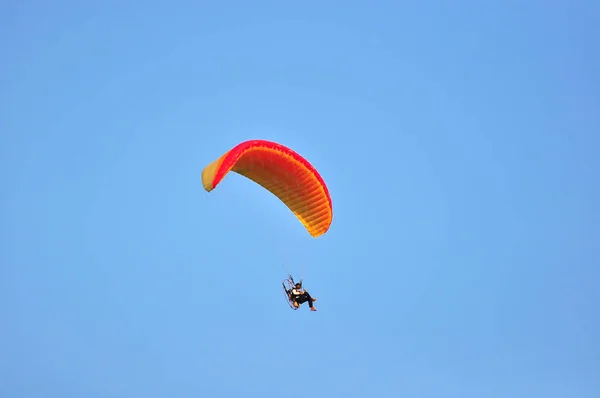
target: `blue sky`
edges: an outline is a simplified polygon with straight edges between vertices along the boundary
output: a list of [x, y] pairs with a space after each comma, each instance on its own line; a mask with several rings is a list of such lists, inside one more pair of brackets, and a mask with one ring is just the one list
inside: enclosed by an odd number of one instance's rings
[[[270, 2], [112, 1], [88, 2], [4, 1], [0, 7], [0, 174], [2, 190], [0, 206], [0, 398], [236, 397], [523, 398], [592, 398], [600, 395], [599, 247], [600, 54], [597, 49], [599, 4], [592, 1]], [[327, 235], [314, 240], [277, 198], [241, 176], [231, 175], [211, 194], [204, 191], [199, 177], [204, 166], [240, 141], [257, 138], [273, 140], [292, 147], [316, 166], [331, 189], [335, 219]], [[289, 310], [279, 285], [288, 270], [302, 276], [320, 311]]]

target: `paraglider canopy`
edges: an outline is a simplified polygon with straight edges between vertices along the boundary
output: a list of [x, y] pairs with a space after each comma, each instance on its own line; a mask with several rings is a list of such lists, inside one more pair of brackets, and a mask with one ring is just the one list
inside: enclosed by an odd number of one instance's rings
[[288, 147], [274, 142], [263, 140], [249, 140], [239, 144], [205, 167], [202, 173], [202, 180], [205, 190], [211, 192], [224, 178], [228, 172], [232, 171], [244, 176], [260, 185], [278, 197], [295, 215], [313, 237], [321, 236], [327, 232], [331, 224], [333, 215], [331, 198], [327, 186], [318, 172], [308, 161]]

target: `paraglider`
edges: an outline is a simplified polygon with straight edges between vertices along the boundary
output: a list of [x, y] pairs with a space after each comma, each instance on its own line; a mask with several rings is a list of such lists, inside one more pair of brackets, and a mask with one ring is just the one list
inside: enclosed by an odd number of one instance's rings
[[290, 307], [295, 310], [299, 309], [301, 304], [308, 302], [311, 311], [317, 311], [313, 304], [317, 299], [311, 296], [302, 286], [302, 280], [299, 282], [295, 282], [291, 274], [290, 274], [288, 278], [284, 280], [282, 284], [286, 298]]
[[[304, 158], [290, 148], [274, 142], [263, 140], [250, 140], [238, 144], [208, 165], [202, 170], [202, 181], [204, 189], [209, 192], [215, 189], [230, 171], [237, 173], [253, 181], [272, 193], [291, 210], [312, 237], [316, 238], [326, 233], [331, 225], [333, 216], [332, 203], [328, 189], [324, 181], [316, 169]], [[308, 302], [311, 311], [316, 311], [312, 303], [317, 299], [311, 297], [302, 287], [302, 283], [295, 283], [291, 276], [282, 283], [288, 303], [292, 309], [297, 310], [303, 302]]]
[[291, 149], [275, 142], [263, 140], [249, 140], [239, 144], [205, 167], [202, 173], [202, 180], [205, 190], [209, 192], [216, 188], [230, 170], [251, 180], [260, 185], [280, 199], [295, 215], [304, 226], [311, 236], [315, 238], [325, 234], [331, 225], [333, 215], [331, 198], [326, 184], [316, 169], [305, 159]]

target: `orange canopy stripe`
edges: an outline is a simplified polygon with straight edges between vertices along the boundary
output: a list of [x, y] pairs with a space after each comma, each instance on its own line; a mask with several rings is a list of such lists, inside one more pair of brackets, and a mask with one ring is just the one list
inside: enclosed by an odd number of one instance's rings
[[316, 169], [305, 159], [291, 149], [274, 142], [262, 140], [249, 140], [239, 144], [210, 164], [203, 170], [202, 175], [203, 186], [209, 192], [215, 188], [223, 179], [230, 170], [248, 178], [268, 190], [276, 196], [292, 211], [313, 237], [317, 237], [326, 233], [330, 226], [333, 218], [332, 203], [328, 189], [324, 181]]

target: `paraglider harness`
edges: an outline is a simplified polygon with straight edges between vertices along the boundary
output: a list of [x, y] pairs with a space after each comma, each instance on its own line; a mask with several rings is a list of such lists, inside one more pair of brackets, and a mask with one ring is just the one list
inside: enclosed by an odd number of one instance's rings
[[[292, 291], [294, 288], [296, 283], [295, 282], [291, 274], [290, 274], [288, 278], [283, 281], [282, 284], [285, 296], [289, 306], [294, 310], [296, 310], [300, 307], [295, 307], [294, 304], [295, 299], [294, 298], [294, 294], [293, 296]], [[302, 280], [299, 281], [300, 285], [302, 286]]]

